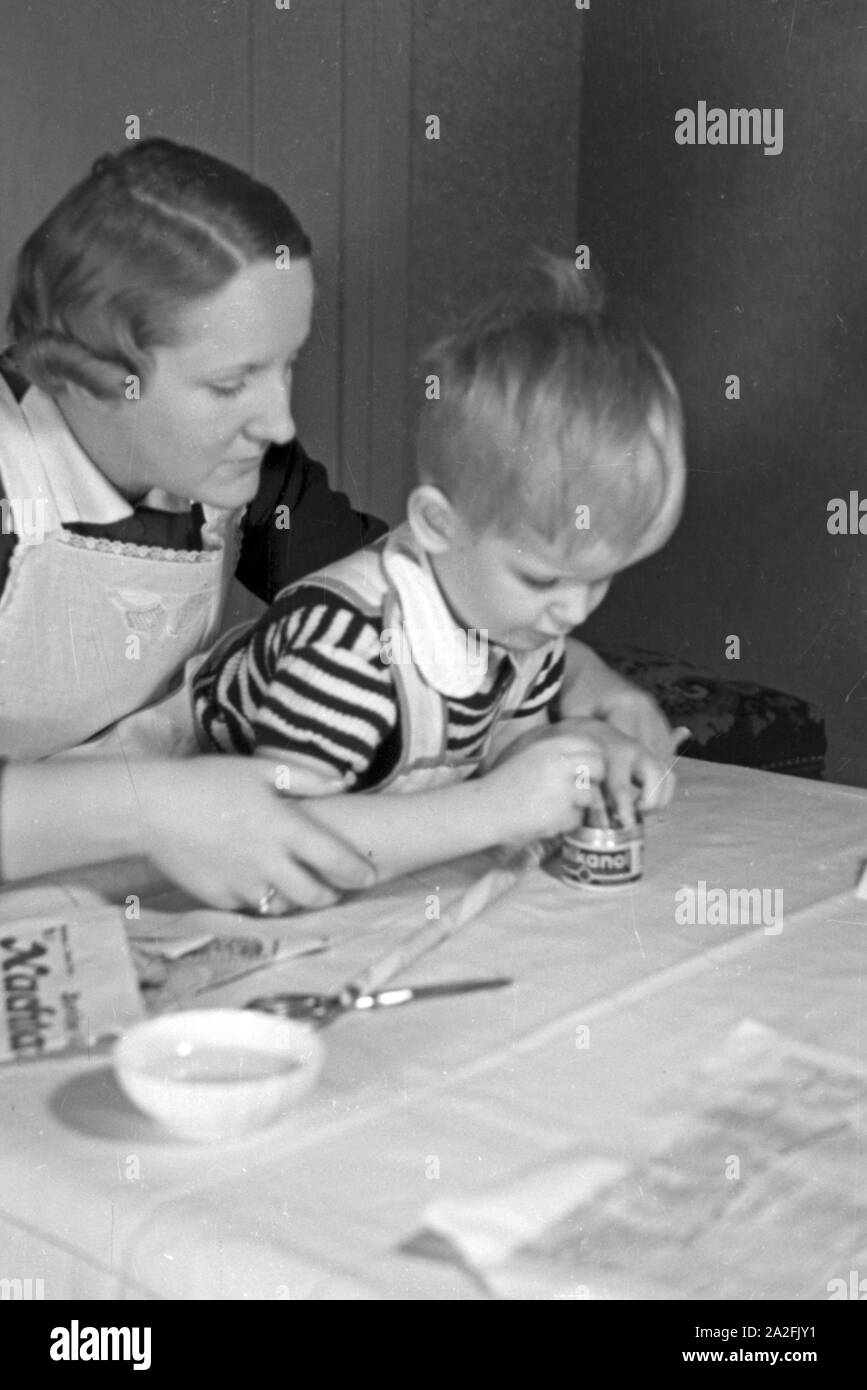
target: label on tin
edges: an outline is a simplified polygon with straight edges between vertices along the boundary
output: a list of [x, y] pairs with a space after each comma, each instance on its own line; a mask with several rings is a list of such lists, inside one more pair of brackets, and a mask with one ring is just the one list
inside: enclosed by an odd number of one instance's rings
[[643, 838], [626, 838], [622, 832], [608, 833], [593, 831], [585, 837], [569, 836], [563, 842], [560, 863], [560, 876], [564, 881], [577, 886], [589, 888], [605, 888], [619, 886], [640, 880], [643, 870]]

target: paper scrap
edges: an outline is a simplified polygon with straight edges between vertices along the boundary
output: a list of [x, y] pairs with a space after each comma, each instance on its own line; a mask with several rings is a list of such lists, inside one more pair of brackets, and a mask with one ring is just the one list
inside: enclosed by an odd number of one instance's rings
[[152, 1014], [180, 1007], [201, 995], [268, 966], [327, 949], [328, 938], [320, 936], [296, 936], [297, 928], [286, 922], [206, 909], [169, 914], [143, 909], [138, 920], [128, 924], [128, 934], [147, 1013]]
[[422, 1233], [403, 1247], [417, 1254], [444, 1254], [470, 1268], [490, 1291], [503, 1298], [780, 1299], [828, 1299], [852, 1269], [867, 1268], [867, 1195], [863, 1182], [863, 1117], [867, 1110], [867, 1073], [854, 1061], [784, 1037], [759, 1024], [746, 1020], [693, 1077], [689, 1097], [672, 1097], [670, 1110], [660, 1123], [656, 1145], [639, 1160], [570, 1152], [490, 1192], [430, 1206]]

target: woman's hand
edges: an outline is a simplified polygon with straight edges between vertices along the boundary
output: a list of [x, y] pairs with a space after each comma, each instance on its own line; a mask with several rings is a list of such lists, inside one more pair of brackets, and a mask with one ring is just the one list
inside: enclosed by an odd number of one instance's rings
[[530, 838], [567, 832], [579, 822], [581, 810], [597, 799], [596, 786], [605, 781], [624, 824], [633, 824], [636, 804], [642, 811], [658, 809], [668, 803], [674, 791], [674, 778], [642, 745], [600, 720], [569, 719], [545, 728], [534, 729], [507, 747], [484, 780], [516, 820], [518, 837]]
[[675, 755], [663, 762], [649, 750], [644, 740], [629, 736], [608, 720], [566, 719], [552, 727], [559, 729], [571, 729], [593, 740], [603, 756], [605, 764], [604, 780], [615, 801], [619, 815], [624, 824], [632, 824], [636, 806], [643, 813], [659, 810], [669, 804], [674, 794], [676, 782], [672, 771]]
[[616, 688], [613, 683], [606, 697], [597, 702], [595, 717], [606, 721], [614, 728], [643, 745], [661, 765], [670, 766], [676, 758], [675, 734], [653, 697], [647, 692], [620, 677], [614, 677], [615, 681], [620, 681], [621, 689]]
[[560, 702], [564, 718], [591, 718], [604, 720], [623, 733], [642, 744], [658, 763], [668, 768], [676, 758], [675, 737], [669, 724], [653, 697], [614, 671], [583, 643], [571, 638], [566, 643], [567, 671]]
[[175, 761], [128, 763], [141, 818], [144, 852], [171, 880], [206, 903], [219, 908], [254, 908], [272, 888], [277, 891], [268, 908], [271, 916], [288, 907], [319, 908], [335, 902], [343, 892], [369, 887], [375, 880], [375, 872], [363, 856], [338, 835], [307, 816], [292, 799], [280, 795], [275, 783], [274, 760], [214, 755]]

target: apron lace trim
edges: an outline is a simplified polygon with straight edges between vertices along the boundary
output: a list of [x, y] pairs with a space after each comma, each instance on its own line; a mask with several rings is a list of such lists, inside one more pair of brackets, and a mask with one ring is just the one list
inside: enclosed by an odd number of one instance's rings
[[195, 564], [213, 560], [215, 552], [211, 550], [193, 551], [170, 549], [157, 546], [147, 546], [100, 537], [82, 536], [62, 529], [57, 535], [59, 540], [73, 547], [136, 558], [169, 561]]

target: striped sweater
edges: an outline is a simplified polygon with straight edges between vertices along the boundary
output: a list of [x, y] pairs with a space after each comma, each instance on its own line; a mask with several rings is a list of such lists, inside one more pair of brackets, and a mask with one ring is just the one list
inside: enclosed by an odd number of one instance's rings
[[[205, 746], [219, 751], [246, 753], [264, 751], [298, 758], [344, 778], [347, 790], [368, 790], [380, 784], [398, 763], [401, 745], [400, 713], [392, 666], [382, 656], [382, 627], [346, 600], [325, 592], [321, 585], [300, 585], [281, 595], [257, 624], [243, 633], [216, 661], [208, 661], [195, 678], [193, 697], [197, 724]], [[466, 699], [447, 698], [447, 752], [470, 758], [484, 746], [504, 687], [515, 674], [507, 652], [490, 646], [484, 682], [476, 694]], [[555, 644], [514, 718], [545, 710], [560, 689], [564, 670], [562, 645]]]

